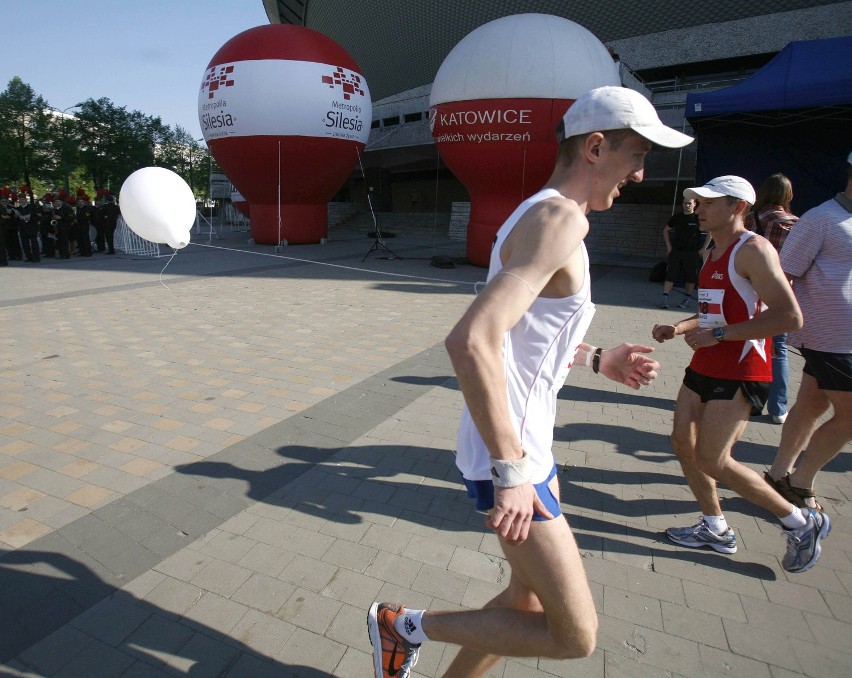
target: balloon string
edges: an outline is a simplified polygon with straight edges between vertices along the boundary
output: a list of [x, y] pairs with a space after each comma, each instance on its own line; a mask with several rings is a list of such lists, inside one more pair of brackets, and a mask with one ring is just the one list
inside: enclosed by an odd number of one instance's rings
[[163, 274], [168, 266], [174, 258], [178, 252], [177, 248], [168, 260], [160, 273], [159, 277], [159, 281], [163, 287], [164, 287], [169, 291], [173, 293], [173, 291], [164, 283], [163, 278]]
[[189, 245], [221, 250], [288, 260], [296, 262], [306, 263], [335, 268], [372, 274], [434, 282], [468, 285], [476, 285], [481, 283], [443, 279], [380, 271], [369, 269], [348, 266], [286, 256], [278, 254], [273, 254], [216, 246], [200, 243], [189, 243]]

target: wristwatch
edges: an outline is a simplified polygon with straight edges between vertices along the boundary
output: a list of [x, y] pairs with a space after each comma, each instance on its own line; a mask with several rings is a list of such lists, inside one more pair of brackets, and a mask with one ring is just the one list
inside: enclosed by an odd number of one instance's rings
[[723, 327], [717, 327], [712, 330], [712, 334], [714, 339], [718, 343], [722, 342], [724, 339], [725, 332]]

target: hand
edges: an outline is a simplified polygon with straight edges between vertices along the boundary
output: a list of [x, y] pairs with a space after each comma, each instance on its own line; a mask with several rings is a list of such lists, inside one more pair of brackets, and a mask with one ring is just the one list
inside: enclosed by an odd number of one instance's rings
[[652, 330], [652, 338], [661, 343], [676, 337], [676, 329], [675, 325], [661, 325], [655, 324]]
[[688, 330], [684, 334], [684, 340], [694, 351], [700, 348], [712, 346], [718, 343], [712, 333], [712, 329], [703, 329], [698, 327]]
[[530, 524], [534, 514], [538, 514], [548, 519], [553, 519], [552, 515], [545, 507], [531, 482], [509, 488], [494, 487], [494, 507], [489, 514], [486, 520], [486, 525], [511, 544], [519, 544], [528, 538]]
[[657, 376], [656, 370], [660, 368], [660, 364], [655, 360], [643, 354], [654, 352], [653, 348], [648, 346], [624, 343], [614, 348], [602, 352], [599, 371], [607, 378], [635, 389], [649, 385]]

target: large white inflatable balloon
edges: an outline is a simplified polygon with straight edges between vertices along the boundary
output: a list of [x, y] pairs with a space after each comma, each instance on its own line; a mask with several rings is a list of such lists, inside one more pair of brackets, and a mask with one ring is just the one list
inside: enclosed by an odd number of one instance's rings
[[177, 174], [165, 168], [159, 167], [146, 167], [136, 171], [127, 178], [121, 188], [119, 198], [121, 213], [128, 226], [139, 236], [154, 243], [165, 243], [177, 250], [184, 247], [190, 242], [190, 230], [196, 220], [196, 205], [194, 196], [188, 184]]

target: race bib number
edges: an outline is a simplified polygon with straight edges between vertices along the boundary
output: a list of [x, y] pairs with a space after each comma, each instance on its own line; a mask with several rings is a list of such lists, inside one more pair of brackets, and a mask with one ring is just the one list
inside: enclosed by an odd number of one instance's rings
[[724, 289], [698, 289], [698, 311], [699, 327], [704, 329], [722, 327], [727, 325], [723, 312]]

